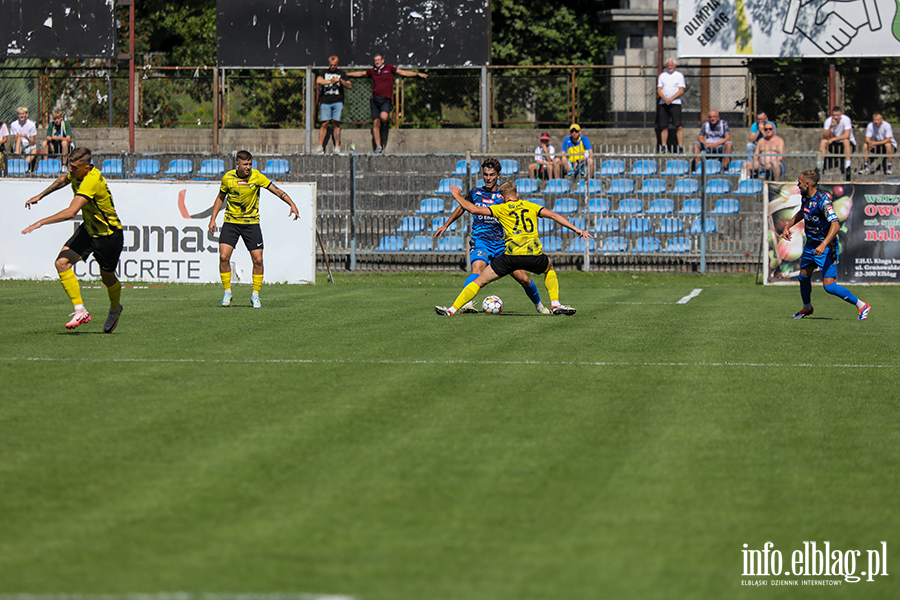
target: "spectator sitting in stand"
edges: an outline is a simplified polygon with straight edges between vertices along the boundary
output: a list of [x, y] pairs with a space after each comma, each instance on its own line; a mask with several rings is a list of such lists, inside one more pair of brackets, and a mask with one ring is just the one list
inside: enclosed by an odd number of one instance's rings
[[555, 150], [554, 146], [550, 145], [550, 135], [544, 132], [540, 137], [540, 141], [539, 145], [535, 150], [535, 162], [529, 165], [529, 177], [533, 179], [552, 179], [556, 177], [555, 161]]
[[[708, 154], [714, 153], [721, 154], [732, 154], [732, 146], [730, 132], [727, 122], [721, 119], [717, 110], [710, 110], [708, 114], [708, 120], [704, 122], [699, 133], [698, 140], [693, 143], [693, 152], [699, 155], [703, 150]], [[727, 156], [723, 158], [723, 168], [727, 168], [730, 159]], [[694, 161], [692, 159], [692, 170]]]
[[834, 106], [832, 110], [832, 116], [828, 117], [824, 124], [822, 140], [818, 149], [822, 157], [819, 161], [818, 166], [820, 172], [824, 170], [824, 158], [827, 153], [843, 154], [845, 158], [844, 170], [848, 180], [851, 172], [851, 155], [856, 146], [856, 140], [853, 131], [851, 119], [845, 114], [839, 106]]
[[767, 124], [772, 126], [776, 135], [777, 135], [777, 128], [773, 122], [768, 120], [766, 113], [760, 112], [757, 116], [756, 122], [752, 124], [750, 131], [746, 148], [748, 155], [754, 155], [756, 150], [757, 143], [763, 138], [763, 127]]
[[17, 109], [17, 119], [10, 124], [10, 134], [13, 138], [13, 152], [16, 154], [25, 154], [27, 163], [30, 169], [32, 167], [37, 149], [35, 142], [37, 132], [35, 123], [28, 118], [29, 111], [27, 107], [22, 106]]
[[784, 140], [779, 136], [775, 135], [775, 125], [770, 122], [762, 124], [762, 132], [763, 136], [756, 144], [753, 166], [755, 176], [771, 180], [784, 178], [784, 169], [783, 156], [785, 152]]
[[[576, 178], [583, 175], [592, 179], [594, 175], [594, 159], [592, 155], [592, 146], [589, 139], [581, 134], [581, 127], [577, 124], [571, 124], [570, 129], [570, 136], [565, 138], [561, 150], [564, 155], [555, 159], [558, 176], [563, 177], [571, 173]], [[587, 165], [587, 173], [585, 173], [585, 165]]]
[[884, 169], [884, 175], [892, 175], [892, 159], [897, 147], [897, 142], [893, 135], [892, 127], [889, 122], [884, 121], [882, 114], [877, 112], [873, 114], [873, 120], [867, 126], [865, 135], [864, 152], [865, 154], [863, 167], [859, 171], [860, 174], [867, 174], [870, 172], [869, 167], [869, 154], [887, 154], [886, 165]]
[[54, 110], [52, 113], [52, 119], [47, 131], [47, 135], [45, 139], [42, 143], [42, 153], [60, 156], [62, 164], [65, 168], [67, 164], [69, 152], [75, 148], [73, 141], [71, 126], [63, 118], [61, 110]]

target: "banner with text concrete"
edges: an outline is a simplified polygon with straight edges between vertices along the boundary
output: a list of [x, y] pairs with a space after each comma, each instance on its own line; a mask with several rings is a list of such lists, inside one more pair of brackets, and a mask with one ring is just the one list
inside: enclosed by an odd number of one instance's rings
[[[820, 183], [819, 188], [832, 196], [833, 207], [841, 223], [838, 239], [839, 248], [838, 281], [842, 283], [900, 283], [900, 185], [888, 183]], [[802, 221], [792, 229], [792, 240], [788, 241], [780, 237], [786, 224], [796, 213], [802, 203], [798, 184], [768, 183], [765, 192], [766, 237], [764, 265], [765, 283], [789, 282], [798, 275], [800, 258], [806, 239]]]
[[[212, 234], [207, 230], [212, 207], [219, 190], [219, 182], [151, 182], [109, 181], [109, 185], [124, 231], [124, 246], [117, 273], [122, 282], [219, 283], [218, 234]], [[27, 235], [20, 234], [25, 227], [68, 206], [72, 199], [71, 187], [56, 191], [28, 210], [24, 207], [25, 201], [48, 187], [52, 180], [20, 180], [4, 179], [2, 183], [6, 207], [0, 230], [0, 277], [7, 279], [57, 279], [54, 263], [60, 249], [81, 221], [80, 213], [74, 220], [45, 226]], [[265, 283], [315, 283], [315, 245], [316, 187], [314, 183], [287, 183], [277, 185], [289, 194], [297, 206], [301, 218], [295, 221], [288, 217], [290, 207], [266, 190], [261, 190], [260, 211], [264, 243]], [[232, 257], [234, 284], [252, 283], [252, 262], [243, 242], [239, 242]], [[98, 266], [91, 256], [86, 263], [80, 261], [74, 270], [79, 279], [100, 279]], [[218, 226], [222, 225], [224, 210], [219, 213]]]
[[677, 52], [680, 57], [720, 58], [725, 57], [880, 57], [900, 55], [900, 13], [896, 0], [679, 0], [677, 27]]

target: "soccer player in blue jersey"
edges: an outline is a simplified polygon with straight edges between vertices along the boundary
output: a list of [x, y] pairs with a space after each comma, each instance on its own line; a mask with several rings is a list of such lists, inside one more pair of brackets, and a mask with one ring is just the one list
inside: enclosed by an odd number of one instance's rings
[[831, 199], [825, 192], [818, 190], [819, 173], [813, 170], [806, 170], [801, 173], [798, 180], [802, 201], [800, 209], [785, 226], [782, 236], [787, 240], [793, 238], [790, 229], [803, 219], [807, 239], [801, 256], [799, 280], [803, 308], [792, 317], [798, 319], [814, 314], [811, 302], [811, 284], [810, 277], [817, 267], [823, 272], [823, 281], [825, 291], [855, 305], [858, 310], [858, 320], [866, 320], [870, 310], [870, 305], [860, 300], [845, 288], [836, 284], [837, 266], [839, 260], [837, 239], [840, 223], [832, 205]]
[[[465, 281], [465, 286], [476, 280], [495, 257], [503, 256], [506, 247], [504, 230], [496, 217], [477, 214], [473, 216], [470, 246], [470, 258], [472, 272]], [[504, 202], [499, 191], [498, 182], [501, 170], [500, 160], [492, 157], [482, 162], [482, 170], [483, 186], [471, 189], [465, 197], [476, 206], [487, 207]], [[543, 305], [537, 287], [524, 270], [517, 270], [511, 273], [512, 277], [522, 285], [528, 298], [533, 302], [537, 311], [542, 314], [550, 314], [550, 310]], [[435, 239], [443, 235], [450, 226], [466, 212], [458, 205], [446, 223], [434, 233]], [[458, 310], [462, 313], [479, 313], [471, 300]]]

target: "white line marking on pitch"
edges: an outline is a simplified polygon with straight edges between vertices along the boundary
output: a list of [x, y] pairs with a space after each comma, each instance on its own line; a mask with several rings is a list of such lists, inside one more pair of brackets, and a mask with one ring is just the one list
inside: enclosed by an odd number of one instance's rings
[[355, 600], [351, 596], [303, 593], [203, 593], [181, 592], [167, 592], [165, 593], [136, 593], [114, 594], [85, 594], [79, 593], [57, 594], [31, 594], [27, 593], [9, 594], [0, 594], [0, 600]]
[[694, 289], [691, 293], [685, 296], [678, 301], [677, 304], [685, 304], [693, 298], [698, 296], [703, 290], [699, 288], [698, 289]]
[[[880, 364], [833, 364], [787, 363], [719, 362], [665, 362], [589, 361], [515, 361], [463, 360], [386, 360], [318, 359], [218, 359], [188, 358], [178, 359], [66, 357], [61, 358], [43, 357], [0, 357], [0, 361], [53, 362], [63, 362], [162, 363], [241, 364], [348, 364], [353, 365], [366, 364], [407, 365], [527, 365], [550, 366], [592, 366], [613, 367], [618, 366], [631, 367], [635, 366], [654, 367], [731, 367], [772, 368], [847, 368], [870, 369], [896, 369], [898, 365]], [[0, 594], [0, 600], [11, 600], [12, 597], [7, 598]], [[245, 600], [256, 600], [250, 597]]]

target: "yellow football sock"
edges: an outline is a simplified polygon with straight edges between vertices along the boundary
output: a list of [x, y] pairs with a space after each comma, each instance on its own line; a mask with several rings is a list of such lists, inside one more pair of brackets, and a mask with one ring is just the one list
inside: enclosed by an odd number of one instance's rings
[[120, 304], [121, 288], [122, 288], [120, 280], [118, 281], [112, 286], [108, 287], [108, 292], [110, 303], [111, 308], [117, 308]]
[[223, 288], [227, 291], [231, 289], [231, 271], [226, 273], [220, 273], [220, 277], [223, 284]]
[[254, 294], [258, 294], [261, 288], [263, 280], [263, 274], [252, 274], [253, 281], [252, 288]]
[[83, 301], [80, 291], [80, 286], [72, 268], [71, 268], [59, 274], [60, 279], [64, 289], [74, 306], [83, 305]]
[[453, 308], [457, 310], [466, 303], [474, 298], [480, 290], [480, 286], [474, 282], [472, 282], [465, 286], [453, 304]]
[[549, 269], [545, 275], [545, 283], [551, 303], [555, 302], [559, 303], [559, 287], [557, 275], [553, 269]]

